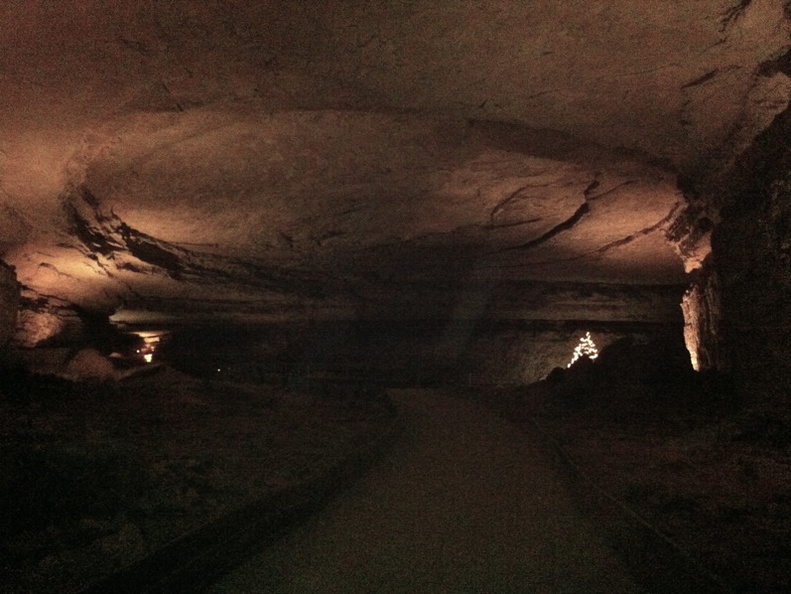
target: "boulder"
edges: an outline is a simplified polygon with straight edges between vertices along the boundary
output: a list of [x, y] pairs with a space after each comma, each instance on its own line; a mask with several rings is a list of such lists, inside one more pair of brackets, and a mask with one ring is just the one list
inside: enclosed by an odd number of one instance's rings
[[101, 382], [109, 380], [113, 378], [115, 373], [114, 367], [109, 358], [103, 355], [94, 349], [86, 348], [77, 352], [75, 356], [71, 358], [67, 364], [63, 375], [69, 379], [76, 381], [82, 381]]

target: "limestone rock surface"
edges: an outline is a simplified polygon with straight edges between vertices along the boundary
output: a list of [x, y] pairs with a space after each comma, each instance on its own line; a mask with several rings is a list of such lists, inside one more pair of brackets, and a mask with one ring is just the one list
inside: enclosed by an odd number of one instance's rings
[[113, 378], [114, 374], [114, 368], [112, 362], [105, 356], [94, 349], [87, 348], [79, 351], [70, 359], [62, 373], [64, 377], [77, 381], [86, 381], [99, 382], [106, 381]]
[[[685, 283], [684, 264], [666, 236], [687, 206], [677, 180], [721, 169], [787, 106], [791, 87], [781, 59], [789, 47], [789, 18], [782, 0], [723, 0], [636, 2], [631, 0], [401, 3], [356, 0], [349, 2], [115, 3], [90, 0], [49, 3], [8, 2], [0, 8], [0, 259], [15, 266], [25, 302], [39, 315], [95, 311], [131, 323], [176, 319], [326, 319], [449, 316], [468, 307], [466, 287], [543, 282], [644, 286], [641, 300], [653, 300], [654, 288]], [[511, 315], [529, 317], [553, 299], [511, 307]], [[690, 270], [705, 257], [705, 246], [680, 252]], [[580, 302], [591, 318], [606, 316], [593, 303]]]

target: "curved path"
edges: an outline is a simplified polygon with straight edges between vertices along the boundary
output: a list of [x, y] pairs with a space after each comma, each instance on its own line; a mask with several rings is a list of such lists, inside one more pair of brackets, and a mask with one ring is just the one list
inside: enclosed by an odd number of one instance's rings
[[383, 461], [302, 526], [215, 584], [210, 593], [270, 593], [439, 592], [620, 593], [642, 592], [593, 528], [575, 509], [537, 441], [472, 401], [425, 390], [402, 390], [390, 392], [406, 418], [408, 430]]

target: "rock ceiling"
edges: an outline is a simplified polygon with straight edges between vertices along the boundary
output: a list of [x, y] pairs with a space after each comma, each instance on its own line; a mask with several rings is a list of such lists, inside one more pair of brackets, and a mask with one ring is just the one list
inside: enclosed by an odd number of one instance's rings
[[685, 206], [677, 179], [711, 174], [742, 148], [788, 104], [791, 82], [775, 65], [789, 48], [789, 24], [782, 0], [638, 1], [628, 0], [381, 2], [109, 2], [77, 0], [62, 2], [4, 2], [0, 12], [0, 255], [15, 268], [28, 298], [98, 310], [130, 320], [154, 319], [158, 314], [242, 312], [263, 316], [388, 315], [388, 308], [443, 300], [448, 288], [509, 283], [573, 282], [666, 285], [684, 282], [684, 265], [665, 234]]

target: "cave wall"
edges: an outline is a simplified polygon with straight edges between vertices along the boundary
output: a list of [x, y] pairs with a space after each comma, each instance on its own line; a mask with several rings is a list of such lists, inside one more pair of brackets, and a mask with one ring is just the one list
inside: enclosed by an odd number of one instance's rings
[[621, 338], [628, 337], [640, 342], [653, 341], [668, 334], [682, 341], [683, 321], [679, 304], [685, 287], [678, 285], [641, 286], [594, 283], [503, 283], [492, 288], [478, 318], [454, 317], [447, 325], [436, 347], [436, 358], [447, 369], [452, 369], [455, 381], [478, 385], [531, 383], [540, 380], [557, 367], [565, 367], [582, 336], [589, 331], [600, 349]]
[[72, 305], [62, 301], [45, 298], [31, 298], [23, 292], [20, 298], [20, 304], [12, 343], [14, 347], [27, 349], [36, 347], [73, 345], [85, 340], [82, 324]]
[[[398, 324], [383, 329], [382, 361], [437, 359], [496, 378], [523, 367], [522, 356], [539, 343], [560, 353], [588, 321], [655, 321], [657, 309], [651, 290], [622, 299], [607, 293], [567, 290], [565, 283], [668, 285], [683, 282], [683, 271], [664, 237], [683, 206], [675, 180], [718, 168], [752, 141], [789, 102], [791, 79], [781, 58], [789, 48], [789, 3], [779, 0], [651, 4], [619, 0], [590, 3], [347, 3], [258, 2], [117, 5], [85, 0], [77, 11], [67, 3], [0, 3], [6, 33], [0, 50], [0, 138], [0, 256], [13, 265], [23, 289], [15, 342], [21, 347], [56, 346], [90, 335], [84, 313], [112, 314], [117, 322], [229, 318], [233, 320], [450, 319], [424, 358], [400, 338]], [[695, 281], [684, 301], [687, 342], [700, 368], [778, 369], [786, 332], [774, 322], [785, 314], [787, 286], [783, 165], [786, 128], [775, 126], [775, 136], [754, 150], [730, 183], [704, 185], [675, 241]], [[510, 320], [580, 321], [565, 337], [510, 324]], [[477, 317], [485, 307], [502, 330], [482, 331]], [[708, 254], [709, 238], [717, 225], [718, 257]]]
[[[581, 338], [591, 329], [591, 325], [572, 322], [550, 323], [501, 323], [484, 326], [476, 333], [468, 348], [459, 358], [455, 381], [472, 386], [527, 384], [542, 380], [555, 368], [565, 368]], [[590, 334], [596, 346], [600, 350], [618, 339], [629, 336], [648, 336], [655, 329], [638, 325], [629, 328], [616, 324], [596, 324]]]
[[746, 396], [772, 401], [778, 399], [784, 400], [791, 377], [791, 361], [787, 352], [791, 342], [791, 234], [791, 148], [787, 141], [791, 128], [791, 113], [785, 111], [776, 118], [773, 123], [738, 160], [721, 186], [721, 219], [712, 236], [712, 260], [707, 285], [719, 284], [719, 312], [712, 312], [719, 320], [719, 331], [709, 336], [709, 344], [718, 343], [717, 367], [731, 370], [737, 383]]
[[13, 268], [0, 261], [0, 349], [4, 349], [13, 335], [16, 327], [17, 313], [19, 301], [19, 287], [16, 278], [15, 272]]
[[681, 306], [684, 319], [684, 339], [693, 368], [697, 371], [716, 369], [724, 369], [728, 367], [726, 346], [723, 342], [721, 331], [722, 320], [721, 289], [718, 275], [707, 261], [707, 264], [694, 272], [690, 286], [683, 296]]
[[558, 367], [566, 366], [581, 337], [589, 330], [599, 349], [625, 336], [644, 344], [671, 333], [681, 344], [683, 323], [678, 305], [684, 286], [647, 287], [582, 283], [506, 283], [487, 289], [473, 283], [457, 294], [457, 303], [429, 317], [318, 320], [295, 322], [236, 325], [215, 321], [213, 325], [191, 325], [175, 330], [161, 349], [160, 359], [199, 376], [240, 380], [297, 382], [324, 378], [382, 382], [391, 385], [436, 385], [448, 383], [477, 386], [534, 383]]
[[[329, 321], [317, 323], [272, 324], [249, 327], [186, 328], [175, 332], [162, 348], [160, 359], [185, 371], [202, 377], [238, 381], [284, 382], [297, 390], [309, 381], [346, 380], [410, 386], [453, 384], [478, 386], [520, 384], [538, 381], [556, 367], [565, 366], [580, 338], [589, 327], [578, 322], [544, 321], [440, 320], [421, 320]], [[623, 336], [650, 333], [651, 329], [639, 324], [624, 325], [600, 324], [593, 329], [594, 340], [600, 348]]]
[[19, 301], [19, 288], [14, 269], [0, 260], [0, 352], [4, 349], [13, 335], [16, 327], [17, 313]]

